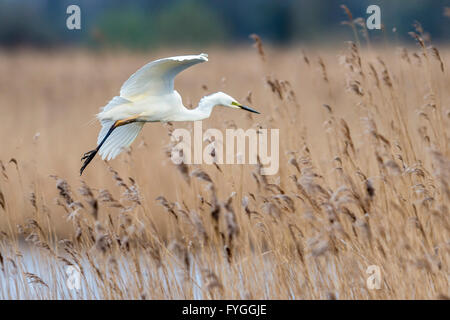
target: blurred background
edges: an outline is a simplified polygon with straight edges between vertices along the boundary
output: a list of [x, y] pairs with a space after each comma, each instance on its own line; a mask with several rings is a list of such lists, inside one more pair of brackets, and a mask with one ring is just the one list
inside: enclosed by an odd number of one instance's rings
[[[332, 105], [334, 110], [359, 132], [360, 117], [367, 117], [355, 112], [354, 105], [360, 101], [349, 95], [361, 79], [355, 81], [347, 71], [348, 41], [360, 42], [367, 70], [372, 67], [384, 80], [387, 66], [391, 68], [404, 91], [404, 112], [409, 112], [431, 104], [422, 97], [437, 96], [447, 106], [448, 73], [446, 67], [450, 58], [448, 31], [450, 26], [450, 1], [434, 0], [385, 1], [339, 0], [325, 1], [281, 0], [148, 0], [121, 1], [115, 0], [0, 0], [0, 137], [8, 137], [0, 151], [0, 176], [3, 169], [9, 176], [9, 180], [0, 178], [0, 190], [10, 207], [11, 217], [19, 221], [30, 214], [29, 195], [31, 191], [45, 198], [49, 207], [56, 192], [54, 176], [62, 177], [75, 186], [79, 183], [80, 157], [95, 146], [99, 128], [94, 114], [119, 92], [121, 85], [131, 74], [150, 61], [163, 57], [204, 52], [209, 54], [209, 62], [184, 71], [176, 79], [176, 88], [180, 93], [187, 108], [194, 108], [202, 97], [213, 92], [222, 91], [262, 112], [258, 117], [235, 113], [219, 108], [203, 124], [204, 128], [283, 128], [280, 134], [280, 163], [287, 163], [288, 151], [299, 149], [298, 122], [305, 125], [311, 145], [317, 146], [317, 162], [326, 169], [333, 155], [323, 151], [329, 140], [323, 130], [324, 112], [322, 105]], [[167, 157], [171, 128], [193, 128], [191, 123], [174, 123], [172, 127], [161, 124], [148, 125], [128, 150], [108, 164], [97, 157], [82, 177], [91, 187], [113, 189], [109, 165], [125, 176], [134, 177], [147, 199], [147, 206], [156, 212], [161, 209], [153, 200], [160, 195], [183, 195], [186, 190], [173, 188], [179, 183], [180, 176]], [[423, 50], [407, 32], [418, 32], [425, 42], [424, 47], [430, 47], [432, 76], [442, 96], [428, 94], [428, 84], [409, 82], [425, 80]], [[249, 164], [242, 173], [239, 166], [226, 168], [225, 177], [243, 177], [244, 181], [231, 181], [230, 187], [222, 188], [220, 196], [227, 197], [234, 189], [233, 185], [254, 185]], [[369, 38], [364, 33], [367, 7], [373, 4], [380, 5], [383, 30], [369, 30]], [[70, 15], [66, 11], [71, 4], [81, 8], [81, 30], [68, 30], [66, 22]], [[292, 93], [277, 95], [273, 89], [277, 87], [292, 88]], [[260, 35], [263, 45], [256, 50], [251, 34]], [[222, 177], [215, 167], [207, 167], [213, 179]], [[281, 182], [288, 183], [285, 166], [281, 166]], [[59, 208], [51, 208], [59, 219], [64, 220]], [[389, 104], [380, 100], [379, 105], [389, 108]], [[356, 27], [349, 26], [349, 14]], [[386, 97], [374, 92], [377, 100]], [[431, 46], [439, 47], [439, 57], [434, 50]], [[293, 116], [286, 111], [289, 106]]]
[[[35, 47], [78, 46], [94, 48], [111, 47], [122, 47], [139, 50], [153, 49], [171, 46], [186, 47], [238, 45], [249, 42], [249, 35], [256, 32], [265, 42], [278, 46], [285, 46], [300, 43], [332, 45], [353, 37], [350, 29], [341, 22], [349, 19], [340, 5], [345, 4], [353, 14], [353, 18], [360, 17], [367, 18], [366, 9], [371, 4], [379, 5], [381, 9], [381, 17], [386, 33], [376, 30], [370, 31], [372, 40], [403, 42], [409, 38], [408, 31], [412, 31], [413, 21], [419, 21], [432, 38], [434, 43], [441, 43], [449, 40], [447, 31], [450, 27], [450, 20], [445, 16], [450, 14], [450, 1], [446, 0], [427, 1], [423, 0], [395, 1], [360, 0], [340, 1], [330, 0], [318, 1], [296, 0], [183, 0], [138, 0], [130, 1], [108, 0], [0, 0], [0, 47], [31, 46]], [[68, 30], [66, 26], [67, 8], [71, 3], [81, 7], [81, 30]]]

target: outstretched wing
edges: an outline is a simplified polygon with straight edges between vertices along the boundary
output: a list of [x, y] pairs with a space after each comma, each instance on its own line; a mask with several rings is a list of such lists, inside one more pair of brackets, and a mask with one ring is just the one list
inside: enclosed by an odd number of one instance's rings
[[133, 100], [143, 95], [164, 95], [172, 92], [174, 88], [174, 79], [177, 74], [189, 67], [202, 62], [208, 61], [207, 54], [203, 53], [199, 55], [190, 55], [173, 57], [161, 59], [148, 63], [132, 75], [122, 86], [120, 92], [120, 96], [127, 99]]
[[[103, 159], [109, 160], [113, 159], [132, 143], [140, 132], [145, 122], [135, 122], [123, 126], [117, 127], [110, 135], [101, 147], [99, 153]], [[114, 121], [102, 121], [102, 128], [99, 134], [98, 139], [98, 145], [102, 141], [111, 127], [114, 123]]]

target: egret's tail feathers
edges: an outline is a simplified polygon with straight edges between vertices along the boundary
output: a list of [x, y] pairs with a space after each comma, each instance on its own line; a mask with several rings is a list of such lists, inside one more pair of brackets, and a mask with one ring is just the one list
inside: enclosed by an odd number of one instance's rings
[[[113, 131], [100, 148], [99, 153], [103, 159], [109, 160], [113, 159], [132, 143], [135, 139], [141, 130], [145, 122], [135, 122], [122, 126], [118, 127]], [[99, 134], [98, 139], [98, 144], [100, 144], [103, 139], [106, 135], [111, 127], [114, 123], [114, 121], [102, 120], [102, 128]]]

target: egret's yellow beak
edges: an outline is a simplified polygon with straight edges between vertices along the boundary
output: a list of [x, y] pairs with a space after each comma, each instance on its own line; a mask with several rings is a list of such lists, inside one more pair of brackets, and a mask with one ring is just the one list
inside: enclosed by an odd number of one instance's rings
[[236, 102], [232, 102], [232, 106], [233, 105], [241, 109], [254, 113], [260, 114], [261, 113], [247, 106], [241, 105], [240, 104]]

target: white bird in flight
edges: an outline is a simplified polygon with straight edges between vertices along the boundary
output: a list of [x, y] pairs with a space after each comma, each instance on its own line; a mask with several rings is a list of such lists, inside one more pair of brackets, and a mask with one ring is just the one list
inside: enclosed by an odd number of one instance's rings
[[189, 67], [202, 62], [208, 61], [207, 54], [203, 53], [199, 55], [189, 55], [165, 58], [148, 63], [131, 76], [121, 87], [120, 95], [113, 98], [97, 115], [102, 127], [97, 140], [98, 145], [95, 149], [84, 154], [82, 158], [84, 162], [80, 170], [80, 176], [98, 152], [105, 159], [109, 160], [113, 159], [132, 143], [139, 133], [146, 122], [189, 121], [201, 120], [209, 117], [214, 106], [223, 106], [235, 109], [241, 109], [256, 113], [260, 113], [239, 103], [232, 97], [222, 92], [217, 92], [202, 98], [196, 109], [187, 109], [183, 104], [180, 94], [174, 90], [174, 79], [177, 74]]

